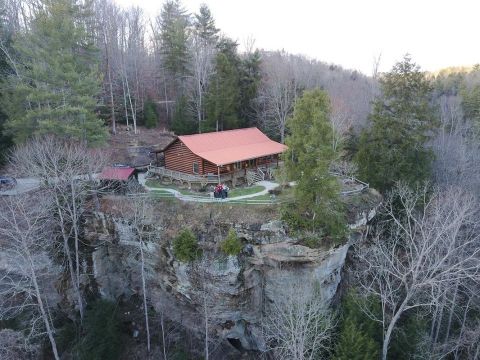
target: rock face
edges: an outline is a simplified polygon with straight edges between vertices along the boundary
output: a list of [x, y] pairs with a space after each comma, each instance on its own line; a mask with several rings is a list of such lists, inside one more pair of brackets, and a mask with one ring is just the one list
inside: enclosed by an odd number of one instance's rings
[[[214, 225], [206, 219], [204, 225], [194, 229], [203, 252], [202, 258], [192, 263], [186, 264], [178, 262], [172, 254], [172, 230], [156, 223], [155, 236], [145, 246], [148, 297], [155, 310], [195, 332], [203, 333], [205, 312], [213, 334], [221, 339], [228, 340], [237, 348], [249, 350], [262, 350], [264, 346], [262, 342], [260, 321], [266, 304], [280, 298], [286, 289], [308, 282], [315, 281], [319, 284], [322, 298], [329, 303], [337, 291], [348, 249], [367, 221], [375, 215], [375, 210], [371, 209], [358, 216], [357, 224], [352, 224], [353, 231], [348, 243], [329, 249], [314, 249], [301, 245], [299, 239], [290, 236], [284, 224], [277, 220], [270, 220], [264, 223], [258, 222], [233, 223], [216, 221]], [[96, 247], [92, 255], [95, 280], [101, 294], [106, 298], [115, 299], [121, 296], [129, 296], [140, 291], [140, 274], [139, 244], [132, 229], [126, 224], [110, 215], [98, 213], [88, 222], [87, 237]], [[245, 246], [241, 254], [237, 256], [226, 256], [218, 250], [218, 243], [225, 238], [230, 228], [234, 228]]]

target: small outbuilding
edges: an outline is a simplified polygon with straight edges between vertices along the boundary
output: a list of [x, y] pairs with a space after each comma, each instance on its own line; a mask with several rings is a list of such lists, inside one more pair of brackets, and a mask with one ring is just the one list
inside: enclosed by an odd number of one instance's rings
[[110, 167], [105, 167], [99, 175], [98, 178], [105, 187], [116, 191], [120, 190], [121, 191], [126, 190], [128, 185], [137, 182], [137, 181], [135, 168], [130, 167], [126, 166], [112, 166]]
[[100, 180], [126, 182], [133, 179], [135, 173], [135, 169], [130, 167], [105, 167], [99, 177], [98, 177]]

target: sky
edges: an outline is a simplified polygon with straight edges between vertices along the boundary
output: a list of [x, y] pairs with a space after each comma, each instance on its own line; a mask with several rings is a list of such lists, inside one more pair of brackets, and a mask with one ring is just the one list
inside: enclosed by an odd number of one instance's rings
[[[358, 70], [366, 74], [371, 75], [375, 58], [380, 56], [379, 71], [387, 71], [408, 52], [413, 59], [423, 70], [434, 71], [450, 66], [469, 66], [480, 62], [480, 23], [478, 19], [480, 12], [480, 1], [475, 0], [312, 0], [183, 0], [182, 4], [191, 13], [197, 12], [201, 3], [207, 3], [218, 26], [225, 35], [237, 40], [242, 47], [251, 39], [255, 40], [255, 47], [267, 50], [281, 50], [340, 65], [345, 68]], [[156, 16], [165, 0], [115, 0], [124, 7], [133, 5], [143, 7], [147, 15]]]

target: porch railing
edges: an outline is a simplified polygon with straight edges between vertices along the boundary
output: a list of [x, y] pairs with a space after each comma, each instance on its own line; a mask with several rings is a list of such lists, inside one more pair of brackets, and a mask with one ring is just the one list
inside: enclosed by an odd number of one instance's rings
[[214, 183], [230, 181], [234, 181], [241, 178], [245, 178], [245, 170], [240, 170], [232, 172], [226, 173], [221, 173], [219, 178], [218, 174], [198, 175], [189, 174], [177, 171], [151, 165], [148, 165], [148, 173], [164, 177], [167, 177], [174, 180], [190, 183], [199, 183], [205, 185], [210, 183]]
[[277, 167], [277, 163], [267, 163], [258, 166], [258, 168], [246, 169], [241, 169], [225, 173], [220, 173], [220, 177], [218, 174], [198, 175], [189, 174], [173, 170], [167, 169], [165, 167], [157, 166], [150, 164], [147, 168], [149, 174], [165, 177], [178, 181], [189, 183], [198, 183], [204, 185], [211, 184], [215, 184], [219, 182], [223, 183], [231, 180], [234, 185], [238, 179], [247, 179], [249, 178], [248, 174], [253, 171], [260, 175], [254, 180], [258, 181], [263, 180], [268, 172], [270, 178], [272, 174], [272, 169]]

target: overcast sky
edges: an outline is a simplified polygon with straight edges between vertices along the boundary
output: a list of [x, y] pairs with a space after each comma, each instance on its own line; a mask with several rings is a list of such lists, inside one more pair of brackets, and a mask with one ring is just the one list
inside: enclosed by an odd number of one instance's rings
[[[480, 0], [399, 0], [395, 1], [387, 0], [183, 0], [182, 3], [189, 12], [196, 12], [202, 2], [209, 6], [218, 26], [225, 35], [237, 40], [242, 46], [249, 37], [254, 38], [256, 47], [268, 50], [283, 49], [292, 53], [298, 53], [327, 62], [341, 65], [346, 68], [357, 69], [370, 75], [374, 58], [381, 53], [380, 71], [386, 71], [407, 52], [411, 54], [414, 60], [425, 70], [434, 71], [447, 66], [471, 65], [480, 62]], [[161, 0], [115, 0], [123, 6], [136, 5], [143, 7], [148, 15], [154, 16], [165, 2]]]

